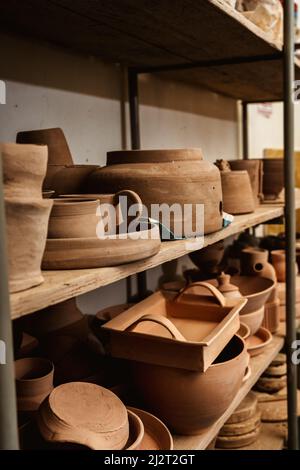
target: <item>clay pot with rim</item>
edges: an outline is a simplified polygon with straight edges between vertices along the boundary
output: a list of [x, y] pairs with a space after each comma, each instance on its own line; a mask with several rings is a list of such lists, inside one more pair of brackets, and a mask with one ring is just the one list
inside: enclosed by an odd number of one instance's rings
[[198, 434], [204, 429], [213, 424], [226, 410], [238, 391], [242, 383], [249, 376], [245, 372], [248, 366], [249, 358], [243, 339], [235, 335], [210, 367], [204, 373], [175, 368], [136, 362], [132, 363], [133, 380], [149, 411], [160, 417], [174, 433], [190, 435]]
[[18, 411], [36, 411], [45, 398], [49, 395], [53, 388], [53, 381], [54, 367], [51, 361], [41, 358], [34, 357], [32, 358], [23, 358], [15, 361], [15, 369], [16, 387]]
[[39, 199], [25, 199], [5, 198], [6, 227], [8, 254], [9, 284], [10, 292], [18, 292], [40, 284], [44, 281], [41, 270], [41, 264], [46, 242], [49, 216], [53, 203], [51, 200], [43, 200], [42, 197]]
[[54, 199], [53, 207], [50, 216], [48, 230], [48, 239], [81, 238], [96, 238], [97, 223], [99, 222], [99, 209], [100, 205], [98, 199], [69, 199]]
[[[171, 434], [168, 429], [161, 420], [160, 420], [155, 416], [143, 410], [131, 407], [127, 408], [128, 412], [129, 421], [130, 423], [130, 413], [133, 413], [140, 418], [143, 424], [144, 428], [144, 434], [142, 440], [138, 446], [138, 450], [173, 450], [173, 439]], [[126, 450], [132, 450], [132, 446], [131, 448], [126, 447]]]
[[44, 439], [49, 442], [65, 442], [83, 445], [95, 450], [119, 450], [123, 449], [127, 442], [129, 437], [129, 428], [128, 413], [126, 408], [119, 398], [109, 390], [94, 384], [82, 382], [70, 382], [72, 383], [62, 384], [54, 389], [40, 407], [37, 419], [39, 429]]
[[212, 245], [207, 246], [200, 250], [189, 253], [189, 256], [192, 261], [202, 272], [211, 273], [217, 273], [218, 267], [222, 261], [224, 254], [225, 249], [224, 246], [224, 242], [220, 241]]
[[[88, 191], [93, 192], [115, 192], [128, 188], [138, 193], [148, 210], [148, 215], [153, 218], [159, 218], [163, 224], [162, 214], [154, 214], [151, 205], [157, 205], [166, 204], [170, 206], [177, 204], [180, 210], [180, 214], [171, 213], [170, 221], [167, 228], [178, 236], [188, 236], [203, 233], [202, 221], [203, 222], [202, 214], [200, 214], [200, 221], [197, 221], [197, 205], [204, 204], [204, 233], [210, 233], [222, 229], [222, 194], [219, 170], [210, 162], [203, 160], [201, 149], [173, 149], [171, 150], [137, 150], [109, 152], [107, 156], [107, 166], [99, 169], [92, 173], [88, 179]], [[184, 204], [190, 204], [191, 209], [190, 213], [186, 209], [183, 214]]]
[[94, 171], [99, 168], [99, 165], [88, 165], [74, 164], [72, 165], [48, 165], [46, 175], [43, 186], [43, 189], [48, 190], [54, 190], [57, 197], [63, 194], [86, 193], [86, 188], [87, 180], [90, 174]]
[[249, 175], [247, 171], [221, 171], [222, 192], [223, 198], [223, 210], [228, 213], [234, 215], [252, 213], [255, 209], [255, 201], [254, 199]]
[[255, 202], [257, 206], [261, 200], [263, 195], [262, 192], [263, 170], [262, 159], [238, 159], [234, 160], [230, 160], [229, 163], [232, 171], [242, 171], [246, 170], [248, 172]]
[[284, 187], [284, 158], [264, 158], [263, 161], [263, 194], [266, 199], [274, 199], [278, 198]]
[[247, 304], [243, 308], [239, 314], [250, 313], [258, 310], [265, 305], [266, 302], [269, 298], [273, 288], [274, 288], [274, 281], [265, 278], [253, 276], [243, 276], [235, 275], [231, 277], [231, 283], [237, 286], [242, 296], [247, 298], [248, 300]]

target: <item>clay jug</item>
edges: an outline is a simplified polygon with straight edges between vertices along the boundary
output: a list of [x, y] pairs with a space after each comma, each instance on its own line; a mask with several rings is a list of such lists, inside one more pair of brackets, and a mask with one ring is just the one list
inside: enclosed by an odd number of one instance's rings
[[277, 281], [276, 272], [274, 268], [268, 261], [268, 251], [264, 249], [258, 248], [250, 247], [242, 250], [241, 255], [240, 261], [241, 265], [241, 275], [254, 275]]

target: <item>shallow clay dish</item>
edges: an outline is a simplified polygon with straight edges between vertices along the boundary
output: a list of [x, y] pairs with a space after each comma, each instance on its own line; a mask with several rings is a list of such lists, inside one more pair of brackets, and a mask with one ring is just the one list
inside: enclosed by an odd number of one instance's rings
[[173, 450], [173, 439], [171, 434], [168, 429], [163, 422], [153, 415], [145, 411], [135, 408], [130, 407], [129, 410], [134, 412], [142, 421], [144, 426], [144, 436], [139, 446], [139, 450]]
[[249, 326], [246, 324], [241, 322], [240, 324], [240, 328], [237, 333], [237, 335], [238, 335], [244, 339], [244, 340], [248, 338], [249, 337], [251, 332]]
[[119, 265], [147, 258], [153, 256], [159, 251], [161, 243], [159, 233], [159, 228], [155, 226], [150, 229], [132, 233], [113, 236], [109, 235], [102, 239], [96, 238], [79, 238], [57, 239], [48, 239], [47, 241], [42, 264], [43, 269], [49, 270], [64, 269], [71, 269], [94, 268]]
[[251, 356], [255, 356], [263, 352], [265, 347], [272, 341], [272, 334], [266, 329], [262, 327], [260, 327], [258, 331], [257, 331], [255, 335], [249, 337], [246, 341], [247, 350], [250, 355]]
[[144, 450], [141, 448], [144, 439], [145, 433], [144, 425], [141, 419], [137, 414], [134, 409], [127, 409], [128, 414], [129, 426], [129, 437], [124, 450]]
[[129, 429], [128, 414], [126, 408], [118, 397], [109, 390], [94, 384], [81, 382], [71, 382], [56, 387], [42, 404], [37, 418], [38, 426], [42, 435], [46, 441], [57, 442], [66, 442], [80, 444], [95, 450], [118, 450], [123, 449], [127, 442], [129, 437]]
[[246, 434], [238, 436], [219, 436], [217, 437], [216, 446], [217, 448], [230, 449], [236, 449], [234, 448], [244, 447], [251, 444], [251, 443], [255, 442], [259, 435], [260, 431], [260, 426], [256, 426], [258, 427], [254, 430]]

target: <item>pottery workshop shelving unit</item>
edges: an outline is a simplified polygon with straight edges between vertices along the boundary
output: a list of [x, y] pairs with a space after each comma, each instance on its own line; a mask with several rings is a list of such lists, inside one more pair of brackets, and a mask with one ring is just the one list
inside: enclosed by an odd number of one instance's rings
[[[0, 3], [0, 23], [6, 30], [46, 41], [128, 66], [130, 115], [132, 148], [137, 149], [141, 147], [138, 105], [138, 76], [142, 73], [156, 73], [201, 86], [243, 102], [243, 131], [244, 157], [247, 158], [247, 104], [253, 102], [284, 101], [284, 130], [286, 209], [279, 205], [260, 206], [253, 214], [236, 217], [232, 225], [225, 229], [205, 237], [204, 247], [248, 228], [285, 215], [287, 242], [287, 313], [288, 399], [289, 406], [288, 419], [288, 445], [290, 449], [297, 449], [296, 390], [296, 378], [295, 369], [290, 360], [291, 349], [290, 345], [295, 338], [295, 277], [293, 272], [295, 263], [295, 208], [300, 206], [300, 202], [295, 203], [294, 183], [293, 142], [294, 123], [292, 94], [294, 77], [300, 79], [300, 65], [294, 59], [293, 25], [294, 1], [285, 0], [285, 23], [284, 46], [270, 42], [268, 35], [221, 0], [167, 0], [152, 2], [141, 0], [116, 0], [112, 2], [58, 0], [54, 2], [42, 2], [35, 0], [20, 3], [16, 0]], [[126, 266], [88, 270], [46, 272], [43, 285], [9, 296], [7, 278], [2, 181], [0, 177], [0, 323], [1, 339], [5, 340], [7, 348], [7, 365], [0, 368], [0, 427], [7, 431], [0, 434], [0, 449], [17, 448], [16, 406], [14, 400], [14, 383], [11, 320], [140, 272], [138, 280], [139, 292], [141, 296], [146, 289], [146, 270], [187, 254], [184, 241], [164, 242], [160, 252], [149, 260], [136, 262]], [[285, 343], [282, 336], [275, 335], [272, 342], [261, 356], [251, 359], [252, 375], [249, 381], [244, 384], [224, 415], [205, 432], [198, 436], [186, 437], [175, 437], [175, 449], [204, 449], [215, 436], [220, 428]]]

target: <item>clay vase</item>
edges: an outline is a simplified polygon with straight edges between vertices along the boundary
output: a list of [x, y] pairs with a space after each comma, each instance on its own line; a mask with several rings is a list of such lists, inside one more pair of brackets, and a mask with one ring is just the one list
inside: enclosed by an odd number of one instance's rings
[[278, 158], [272, 159], [267, 158], [263, 160], [263, 194], [266, 199], [274, 199], [278, 198], [280, 194], [284, 187], [284, 161], [282, 158]]
[[244, 160], [238, 159], [229, 161], [230, 166], [232, 171], [242, 171], [246, 170], [248, 172], [256, 206], [260, 203], [263, 195], [262, 193], [263, 171], [262, 159], [252, 159]]
[[189, 257], [193, 262], [200, 270], [200, 271], [208, 274], [212, 274], [217, 272], [219, 266], [222, 261], [224, 254], [225, 249], [224, 247], [224, 243], [225, 242], [221, 241], [211, 245], [199, 250], [189, 253]]
[[47, 129], [43, 129], [17, 132], [17, 143], [24, 144], [28, 144], [47, 145], [48, 149], [48, 165], [66, 165], [73, 164], [73, 159], [66, 139], [62, 129], [58, 128], [51, 128]]
[[53, 203], [51, 200], [35, 199], [29, 200], [23, 199], [5, 198], [6, 227], [8, 254], [9, 284], [10, 292], [18, 292], [42, 283], [44, 279], [41, 272], [41, 264], [46, 242], [49, 216]]
[[228, 213], [234, 215], [250, 213], [254, 212], [255, 208], [255, 201], [254, 199], [249, 175], [247, 171], [221, 171], [222, 190], [223, 200], [223, 210]]
[[48, 165], [47, 170], [46, 176], [43, 185], [43, 189], [48, 190], [54, 190], [57, 197], [63, 194], [85, 193], [86, 191], [87, 177], [93, 172], [100, 167], [97, 165]]
[[132, 364], [133, 380], [147, 408], [165, 422], [174, 433], [190, 435], [198, 434], [204, 429], [213, 424], [226, 410], [241, 386], [249, 360], [248, 354], [243, 339], [236, 335], [231, 340], [218, 357], [205, 373], [190, 371], [183, 369], [153, 365], [136, 362]]
[[48, 239], [75, 238], [96, 238], [97, 223], [99, 222], [99, 200], [95, 199], [66, 199], [54, 199], [53, 207], [50, 215], [48, 231]]
[[[285, 282], [286, 278], [286, 257], [285, 250], [275, 250], [271, 251], [271, 256], [272, 264], [274, 268], [279, 282]], [[298, 269], [297, 265], [296, 268], [296, 274], [298, 270]]]
[[48, 396], [53, 388], [53, 381], [54, 367], [50, 360], [42, 358], [23, 358], [15, 361], [15, 367], [16, 387], [18, 411], [24, 411], [29, 412], [36, 411], [45, 398]]
[[242, 250], [240, 259], [241, 267], [241, 275], [254, 275], [273, 280], [275, 282], [277, 281], [276, 272], [273, 266], [268, 262], [268, 258], [269, 254], [267, 250], [259, 248], [250, 247]]
[[[186, 236], [213, 232], [222, 229], [222, 196], [220, 176], [218, 169], [211, 163], [202, 159], [202, 152], [198, 149], [176, 149], [172, 150], [141, 150], [109, 152], [107, 158], [107, 166], [97, 170], [88, 177], [88, 188], [90, 192], [115, 192], [125, 189], [130, 189], [139, 194], [148, 212], [148, 216], [157, 219], [177, 236]], [[171, 211], [170, 218], [164, 216], [158, 208], [162, 203], [171, 206], [175, 203], [178, 211]], [[204, 221], [201, 212], [197, 218], [201, 204], [204, 204]], [[155, 214], [152, 204], [155, 204], [158, 210]], [[189, 204], [190, 211], [184, 208], [184, 204]]]
[[22, 145], [11, 143], [0, 143], [0, 152], [2, 160], [4, 191], [4, 197], [23, 199], [34, 199], [43, 197], [41, 192], [43, 180], [45, 176], [47, 165], [47, 146], [26, 145]]

